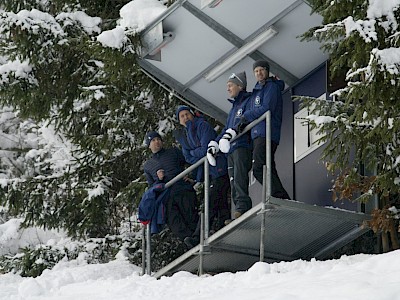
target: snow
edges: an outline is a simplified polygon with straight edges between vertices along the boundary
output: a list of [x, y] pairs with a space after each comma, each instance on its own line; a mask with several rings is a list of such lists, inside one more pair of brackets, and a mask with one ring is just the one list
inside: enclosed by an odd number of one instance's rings
[[[400, 287], [398, 279], [400, 275], [400, 250], [384, 254], [344, 256], [337, 260], [319, 261], [313, 260], [309, 261], [297, 260], [292, 262], [268, 263], [257, 262], [248, 270], [235, 273], [224, 272], [213, 276], [207, 275], [200, 276], [182, 271], [168, 277], [164, 276], [158, 280], [148, 275], [140, 276], [141, 268], [129, 263], [121, 255], [114, 261], [104, 264], [88, 264], [82, 259], [60, 262], [51, 270], [46, 270], [36, 278], [23, 277], [10, 273], [0, 275], [0, 299], [9, 300], [46, 300], [51, 299], [74, 300], [91, 300], [112, 299], [116, 300], [135, 299], [168, 300], [184, 299], [189, 300], [211, 299], [226, 300], [244, 299], [293, 300], [325, 300], [334, 299], [393, 300], [400, 299]], [[15, 224], [3, 224], [3, 228], [9, 226], [13, 230]]]
[[399, 74], [400, 54], [400, 48], [389, 48], [381, 50], [375, 49], [373, 49], [372, 53], [380, 62], [381, 67], [381, 71], [383, 71], [387, 70], [390, 74], [394, 74], [398, 75]]
[[[123, 300], [133, 299], [174, 300], [178, 299], [193, 300], [213, 299], [224, 300], [262, 299], [275, 300], [328, 300], [332, 299], [360, 300], [400, 300], [400, 287], [398, 279], [400, 275], [400, 250], [374, 255], [361, 254], [350, 256], [343, 256], [339, 259], [323, 261], [311, 260], [298, 260], [290, 262], [270, 263], [257, 262], [247, 270], [234, 273], [226, 272], [214, 275], [205, 275], [199, 276], [183, 271], [157, 279], [148, 275], [141, 275], [141, 267], [129, 263], [122, 249], [116, 256], [115, 260], [104, 264], [88, 264], [85, 258], [87, 254], [83, 251], [76, 260], [58, 262], [52, 269], [45, 270], [39, 277], [23, 277], [14, 273], [0, 274], [0, 299], [5, 300], [100, 300], [104, 299]], [[33, 246], [41, 244], [56, 246], [61, 248], [74, 249], [76, 244], [62, 232], [44, 230], [31, 227], [23, 230], [19, 229], [21, 219], [12, 219], [0, 226], [0, 250], [4, 253], [16, 251], [20, 247]]]
[[124, 29], [121, 27], [117, 27], [114, 29], [102, 32], [97, 38], [98, 41], [104, 46], [120, 49], [124, 45], [127, 40]]
[[377, 34], [374, 28], [378, 25], [382, 27], [387, 31], [391, 30], [396, 32], [398, 25], [394, 13], [399, 9], [400, 5], [400, 0], [369, 0], [369, 4], [365, 20], [360, 19], [358, 20], [354, 20], [353, 16], [349, 16], [342, 21], [334, 24], [328, 24], [318, 31], [319, 32], [325, 31], [329, 28], [336, 26], [340, 26], [344, 25], [346, 33], [346, 37], [353, 33], [353, 31], [357, 31], [360, 36], [363, 37], [366, 43], [370, 42], [377, 39]]
[[369, 7], [367, 11], [367, 17], [370, 19], [379, 19], [385, 16], [389, 19], [389, 21], [388, 25], [392, 26], [393, 30], [396, 30], [398, 26], [394, 14], [395, 11], [397, 11], [400, 5], [400, 0], [370, 0], [369, 3]]
[[62, 13], [58, 15], [57, 15], [56, 19], [59, 20], [64, 20], [64, 24], [64, 25], [68, 25], [68, 22], [65, 22], [67, 20], [71, 20], [71, 22], [74, 21], [80, 23], [84, 30], [90, 35], [94, 33], [100, 33], [101, 29], [97, 26], [101, 24], [101, 18], [97, 17], [91, 17], [89, 16], [85, 13], [81, 11], [75, 11], [77, 12], [67, 13]]
[[24, 79], [28, 79], [30, 83], [35, 84], [37, 84], [37, 81], [29, 76], [29, 74], [32, 70], [32, 67], [30, 66], [28, 61], [21, 62], [21, 61], [17, 59], [17, 60], [13, 61], [9, 61], [3, 64], [0, 64], [0, 84], [5, 84], [9, 83], [9, 79], [8, 76], [12, 75], [16, 77], [17, 78]]
[[40, 29], [44, 28], [55, 35], [54, 36], [60, 35], [61, 36], [65, 36], [65, 33], [62, 27], [57, 21], [62, 22], [64, 26], [70, 25], [74, 22], [79, 23], [82, 27], [88, 34], [99, 33], [101, 29], [97, 26], [101, 24], [101, 18], [97, 17], [92, 17], [88, 16], [85, 12], [79, 11], [68, 13], [61, 13], [54, 18], [53, 16], [47, 13], [42, 12], [36, 9], [29, 10], [22, 10], [16, 14], [10, 13], [8, 14], [8, 18], [13, 20], [18, 25], [22, 25], [22, 29], [30, 29], [35, 34], [39, 33]]
[[22, 10], [16, 14], [10, 13], [7, 15], [10, 20], [14, 20], [15, 24], [21, 26], [22, 29], [27, 29], [31, 30], [33, 34], [38, 34], [42, 28], [48, 31], [53, 33], [54, 36], [64, 36], [65, 34], [60, 25], [55, 20], [53, 16], [47, 13], [42, 12], [36, 9], [32, 9], [31, 11], [26, 10]]
[[159, 0], [136, 0], [128, 3], [120, 9], [120, 16], [119, 25], [114, 29], [102, 32], [96, 39], [104, 46], [118, 49], [123, 47], [127, 40], [126, 34], [140, 32], [167, 9]]
[[43, 230], [39, 228], [34, 228], [32, 227], [24, 229], [19, 229], [20, 224], [22, 223], [22, 219], [11, 219], [5, 223], [0, 225], [0, 255], [4, 255], [12, 253], [17, 253], [18, 250], [25, 247], [33, 247], [38, 244], [46, 243], [55, 239], [60, 239], [61, 235], [60, 232], [56, 231]]
[[88, 198], [89, 200], [93, 198], [94, 197], [99, 196], [103, 194], [104, 194], [105, 189], [101, 186], [101, 183], [97, 183], [97, 186], [95, 188], [91, 189], [87, 189], [88, 194]]
[[120, 27], [127, 28], [136, 29], [138, 32], [141, 31], [167, 9], [160, 1], [156, 0], [136, 0], [128, 3], [120, 9], [120, 15], [121, 16], [120, 23]]
[[370, 43], [372, 39], [373, 40], [376, 41], [377, 39], [377, 35], [375, 31], [375, 25], [376, 21], [374, 20], [359, 20], [355, 21], [351, 15], [344, 20], [344, 24], [346, 29], [346, 37], [348, 37], [354, 32], [352, 31], [357, 31], [364, 39], [366, 43]]
[[322, 124], [334, 122], [338, 121], [336, 120], [338, 119], [328, 116], [324, 116], [310, 115], [306, 117], [306, 119], [314, 122], [318, 126]]
[[[318, 261], [314, 259], [310, 261], [298, 260], [290, 262], [270, 263], [257, 262], [247, 270], [234, 273], [227, 272], [214, 275], [205, 275], [199, 276], [183, 271], [157, 279], [148, 275], [141, 275], [141, 267], [128, 263], [123, 250], [118, 253], [115, 260], [104, 264], [87, 264], [85, 259], [86, 253], [82, 252], [75, 260], [58, 262], [53, 269], [46, 270], [38, 277], [22, 277], [18, 274], [8, 273], [0, 275], [0, 300], [100, 300], [104, 299], [123, 300], [133, 299], [174, 300], [178, 299], [193, 300], [213, 299], [224, 300], [254, 300], [258, 299], [279, 300], [344, 300], [400, 300], [400, 250], [383, 254], [371, 255], [363, 254], [344, 256], [337, 260]], [[28, 244], [32, 247], [39, 244], [56, 245], [70, 249], [75, 248], [75, 243], [61, 232], [43, 230], [36, 228], [28, 228], [22, 231], [18, 228], [21, 220], [12, 219], [0, 226], [0, 249], [24, 247]]]

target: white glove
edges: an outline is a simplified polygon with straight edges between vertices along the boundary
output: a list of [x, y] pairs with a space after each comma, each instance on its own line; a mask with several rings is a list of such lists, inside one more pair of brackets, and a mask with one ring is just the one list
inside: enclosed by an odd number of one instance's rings
[[231, 128], [228, 128], [225, 133], [222, 137], [219, 142], [219, 147], [220, 151], [224, 153], [228, 153], [230, 149], [230, 141], [234, 138], [235, 138], [237, 134], [235, 130]]
[[216, 159], [215, 157], [216, 155], [219, 151], [219, 147], [217, 142], [215, 141], [210, 141], [208, 145], [207, 153], [207, 157], [208, 161], [211, 166], [216, 166]]

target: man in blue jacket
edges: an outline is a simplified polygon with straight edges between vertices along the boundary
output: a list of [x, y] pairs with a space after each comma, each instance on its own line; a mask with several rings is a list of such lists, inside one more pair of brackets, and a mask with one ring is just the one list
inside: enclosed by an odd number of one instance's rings
[[[176, 111], [176, 116], [183, 129], [175, 131], [175, 137], [182, 147], [182, 151], [186, 161], [190, 164], [194, 164], [206, 155], [209, 142], [216, 138], [217, 134], [209, 122], [208, 122], [201, 116], [195, 116], [192, 110], [187, 105], [180, 105]], [[218, 231], [224, 224], [225, 220], [230, 219], [230, 213], [228, 200], [228, 196], [230, 184], [227, 169], [227, 161], [226, 156], [221, 152], [216, 155], [216, 162], [215, 166], [210, 166], [209, 171], [210, 171], [209, 208], [209, 223], [211, 231]], [[197, 227], [192, 237], [187, 237], [184, 241], [187, 246], [191, 248], [200, 242], [200, 223], [199, 221]], [[199, 166], [196, 170], [196, 182], [200, 183], [204, 181], [204, 166]]]
[[225, 127], [217, 138], [209, 143], [207, 158], [212, 166], [214, 155], [220, 151], [224, 153], [228, 153], [228, 172], [230, 179], [232, 200], [235, 206], [234, 219], [238, 218], [252, 207], [252, 202], [249, 196], [249, 178], [248, 174], [251, 168], [251, 138], [249, 134], [245, 134], [231, 143], [231, 140], [236, 137], [236, 132], [231, 128], [235, 128], [239, 123], [243, 114], [245, 113], [251, 94], [246, 91], [247, 84], [246, 73], [242, 72], [230, 76], [227, 82], [227, 90], [229, 97], [228, 101], [232, 102], [232, 107], [228, 115]]
[[[271, 113], [271, 165], [272, 169], [271, 184], [271, 191], [273, 197], [285, 199], [290, 199], [288, 194], [284, 188], [277, 173], [275, 161], [275, 153], [280, 141], [282, 118], [282, 109], [283, 105], [282, 98], [282, 92], [284, 89], [284, 82], [273, 77], [269, 77], [269, 65], [267, 61], [260, 60], [253, 63], [253, 69], [257, 82], [253, 90], [251, 99], [249, 103], [249, 107], [243, 114], [239, 127], [243, 127], [247, 124], [257, 119], [269, 110]], [[253, 173], [256, 179], [262, 184], [263, 182], [263, 167], [266, 163], [266, 122], [262, 121], [251, 129], [251, 136], [253, 140]]]
[[[196, 194], [191, 184], [185, 180], [181, 179], [170, 187], [170, 193], [166, 205], [166, 222], [172, 233], [183, 241], [187, 237], [192, 235], [196, 228], [198, 217], [196, 203]], [[144, 163], [144, 172], [148, 183], [150, 187], [159, 183], [166, 183], [183, 171], [186, 163], [181, 151], [176, 148], [164, 149], [161, 136], [155, 131], [150, 131], [146, 137], [146, 143], [154, 155]]]

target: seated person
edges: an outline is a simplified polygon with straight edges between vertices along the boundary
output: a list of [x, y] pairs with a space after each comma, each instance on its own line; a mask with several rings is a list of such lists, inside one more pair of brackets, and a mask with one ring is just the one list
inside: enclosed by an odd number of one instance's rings
[[[173, 234], [183, 241], [187, 237], [191, 237], [197, 227], [198, 217], [196, 203], [196, 194], [191, 184], [185, 180], [181, 179], [171, 186], [169, 196], [166, 205], [166, 223]], [[144, 163], [144, 171], [149, 187], [156, 183], [166, 183], [182, 172], [184, 170], [185, 160], [181, 151], [176, 148], [172, 148], [164, 149], [161, 136], [155, 131], [150, 131], [146, 137], [146, 143], [154, 155]]]

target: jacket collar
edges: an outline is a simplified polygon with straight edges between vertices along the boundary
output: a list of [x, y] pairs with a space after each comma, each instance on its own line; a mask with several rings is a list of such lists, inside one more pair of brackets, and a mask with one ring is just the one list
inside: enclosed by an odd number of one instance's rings
[[249, 96], [251, 95], [251, 93], [246, 91], [242, 91], [244, 90], [240, 91], [238, 95], [232, 99], [233, 98], [228, 98], [228, 101], [232, 103], [239, 103], [241, 102]]
[[260, 90], [264, 88], [268, 83], [276, 83], [279, 87], [282, 92], [284, 89], [285, 84], [283, 80], [278, 79], [274, 77], [269, 77], [263, 82], [257, 82], [254, 88], [254, 90]]
[[164, 151], [165, 153], [165, 148], [164, 147], [160, 149], [161, 150], [155, 153], [153, 153], [153, 156], [157, 156], [163, 153]]

